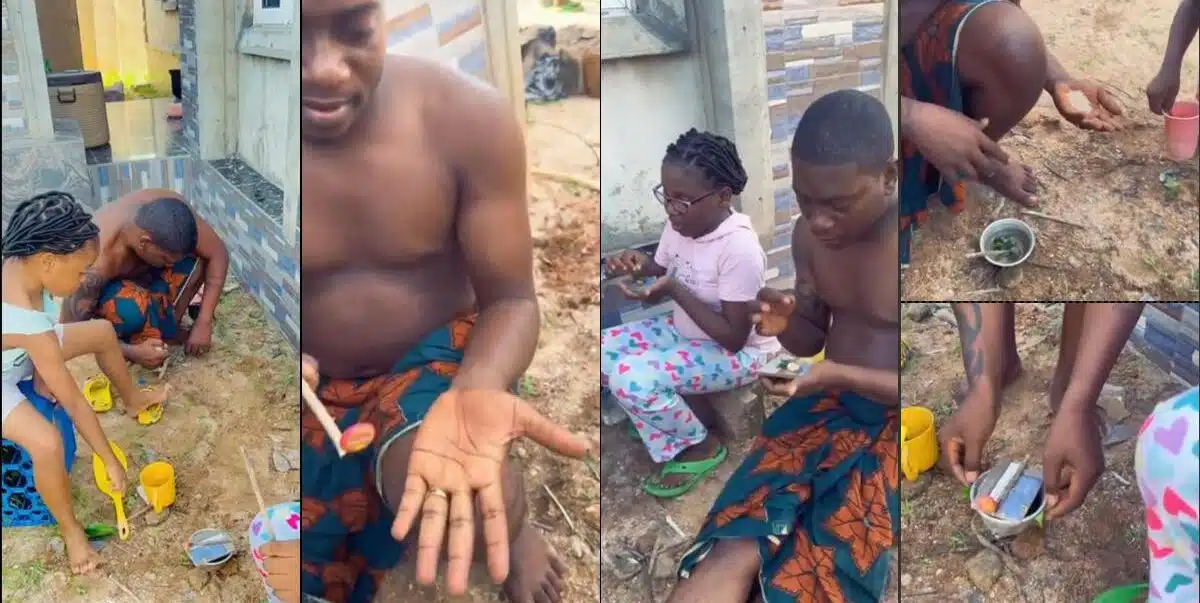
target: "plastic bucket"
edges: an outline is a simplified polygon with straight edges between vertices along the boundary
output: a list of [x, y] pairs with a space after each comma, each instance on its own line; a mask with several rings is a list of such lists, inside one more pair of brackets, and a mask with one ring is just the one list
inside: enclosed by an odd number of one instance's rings
[[[1033, 525], [1037, 524], [1045, 508], [1044, 485], [1042, 494], [1023, 519], [1018, 521], [1003, 519], [976, 509], [986, 529], [997, 538], [1005, 538], [1017, 535]], [[970, 501], [975, 501], [980, 494], [976, 491], [981, 483], [995, 483], [1007, 467], [1007, 464], [1000, 464], [985, 472], [971, 485], [969, 492]], [[1042, 479], [1042, 467], [1026, 466], [1022, 474]]]
[[1176, 101], [1170, 110], [1164, 116], [1164, 121], [1167, 157], [1176, 161], [1185, 161], [1195, 155], [1200, 137], [1200, 102], [1188, 100], [1189, 101]]

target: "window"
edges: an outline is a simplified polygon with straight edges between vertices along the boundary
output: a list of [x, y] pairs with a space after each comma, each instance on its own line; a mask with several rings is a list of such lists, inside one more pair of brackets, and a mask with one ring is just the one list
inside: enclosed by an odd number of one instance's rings
[[687, 6], [684, 0], [601, 0], [602, 25], [601, 48], [601, 60], [608, 60], [679, 53], [689, 50], [691, 38], [687, 20]]
[[291, 25], [293, 21], [293, 3], [297, 0], [252, 0], [254, 8], [254, 25]]

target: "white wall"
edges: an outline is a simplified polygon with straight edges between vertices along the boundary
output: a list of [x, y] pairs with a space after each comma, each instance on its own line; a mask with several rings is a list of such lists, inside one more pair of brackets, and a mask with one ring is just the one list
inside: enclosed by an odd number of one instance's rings
[[294, 79], [290, 61], [241, 53], [238, 60], [237, 113], [238, 117], [237, 152], [244, 161], [275, 185], [286, 190], [285, 184], [290, 173], [288, 162], [289, 129], [291, 125], [288, 105], [289, 93], [299, 84]]
[[700, 62], [695, 53], [605, 61], [601, 67], [601, 88], [603, 92], [601, 107], [601, 137], [602, 229], [601, 233], [602, 251], [609, 252], [625, 247], [656, 241], [666, 221], [664, 210], [652, 199], [651, 188], [659, 182], [660, 165], [667, 145], [690, 128], [708, 129], [704, 94], [705, 82]]

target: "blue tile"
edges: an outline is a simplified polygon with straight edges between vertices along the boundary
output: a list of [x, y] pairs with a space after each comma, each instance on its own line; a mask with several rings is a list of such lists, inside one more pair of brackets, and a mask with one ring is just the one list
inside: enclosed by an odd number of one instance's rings
[[853, 42], [857, 44], [878, 41], [882, 39], [882, 23], [855, 23], [853, 27]]
[[278, 261], [278, 265], [283, 272], [290, 275], [298, 272], [298, 264], [294, 258], [280, 255]]

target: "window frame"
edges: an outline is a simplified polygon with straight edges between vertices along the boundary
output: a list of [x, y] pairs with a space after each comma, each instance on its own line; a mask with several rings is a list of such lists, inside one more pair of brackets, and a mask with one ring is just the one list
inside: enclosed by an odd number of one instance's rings
[[687, 14], [687, 0], [624, 0], [627, 9], [602, 9], [601, 60], [625, 59], [647, 56], [659, 56], [687, 52], [691, 46], [691, 35]]

